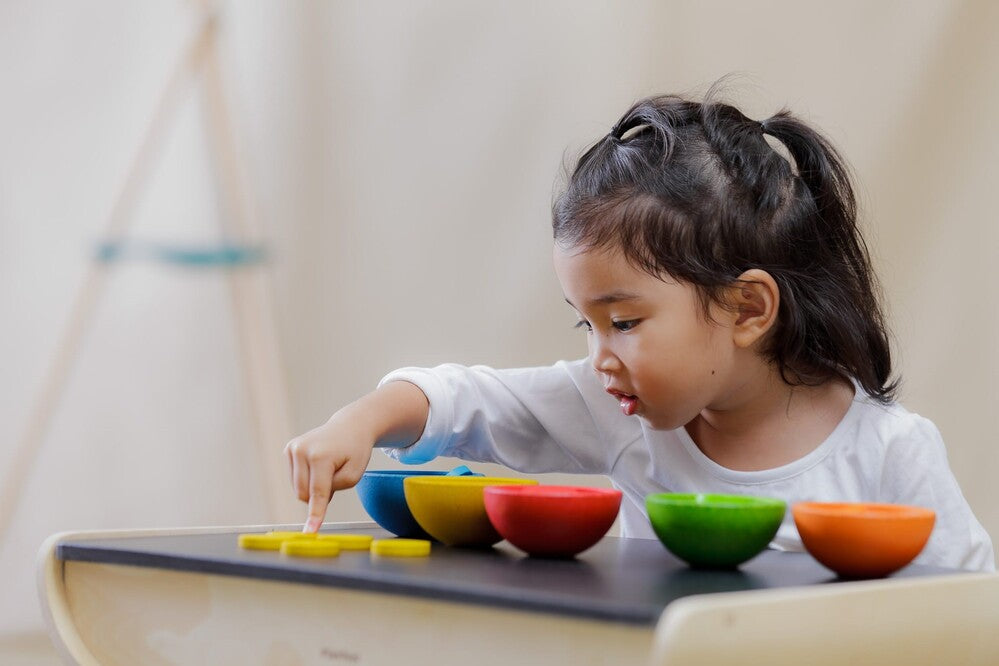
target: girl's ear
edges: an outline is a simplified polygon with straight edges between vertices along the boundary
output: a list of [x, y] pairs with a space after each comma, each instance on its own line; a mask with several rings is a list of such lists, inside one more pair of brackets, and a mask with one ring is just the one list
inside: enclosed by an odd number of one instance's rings
[[735, 318], [733, 328], [733, 339], [738, 347], [749, 348], [763, 338], [776, 322], [780, 301], [780, 292], [777, 284], [770, 274], [760, 269], [753, 269], [743, 272], [733, 285], [729, 294], [730, 302]]

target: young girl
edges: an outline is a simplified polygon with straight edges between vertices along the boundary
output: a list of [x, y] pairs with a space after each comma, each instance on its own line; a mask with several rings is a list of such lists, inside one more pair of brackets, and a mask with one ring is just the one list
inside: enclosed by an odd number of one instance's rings
[[[923, 506], [936, 510], [936, 526], [919, 563], [988, 571], [994, 568], [991, 540], [971, 512], [949, 468], [941, 435], [932, 423], [895, 403], [888, 341], [868, 254], [857, 226], [855, 201], [844, 163], [827, 140], [785, 111], [758, 123], [727, 104], [662, 96], [638, 101], [579, 161], [553, 208], [554, 266], [565, 296], [587, 335], [589, 358], [540, 368], [502, 370], [446, 364], [432, 369], [404, 368], [386, 376], [375, 391], [336, 412], [327, 423], [291, 441], [286, 447], [296, 494], [310, 505], [306, 531], [318, 530], [333, 492], [356, 485], [376, 445], [406, 463], [422, 463], [441, 455], [501, 464], [526, 473], [557, 472], [603, 474], [625, 493], [620, 519], [624, 536], [654, 538], [644, 511], [644, 497], [651, 492], [707, 492], [774, 496], [791, 503], [805, 500], [884, 502]], [[786, 550], [802, 550], [790, 512], [772, 545]]]

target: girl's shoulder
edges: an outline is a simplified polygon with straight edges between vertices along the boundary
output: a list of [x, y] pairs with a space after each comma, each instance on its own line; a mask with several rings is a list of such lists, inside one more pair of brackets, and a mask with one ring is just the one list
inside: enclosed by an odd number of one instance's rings
[[943, 452], [944, 446], [942, 435], [932, 420], [908, 409], [899, 402], [882, 403], [865, 393], [858, 386], [855, 397], [847, 418], [852, 419], [851, 428], [857, 440], [869, 447], [874, 444], [880, 444], [885, 453], [891, 450], [898, 454], [937, 454]]

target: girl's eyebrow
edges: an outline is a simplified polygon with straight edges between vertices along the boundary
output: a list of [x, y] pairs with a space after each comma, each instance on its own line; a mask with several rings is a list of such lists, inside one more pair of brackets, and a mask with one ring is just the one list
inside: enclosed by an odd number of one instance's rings
[[[615, 291], [587, 300], [587, 305], [604, 305], [611, 304], [623, 301], [628, 301], [637, 300], [641, 297], [639, 295], [631, 292], [619, 291]], [[578, 309], [566, 296], [565, 300], [571, 307]]]

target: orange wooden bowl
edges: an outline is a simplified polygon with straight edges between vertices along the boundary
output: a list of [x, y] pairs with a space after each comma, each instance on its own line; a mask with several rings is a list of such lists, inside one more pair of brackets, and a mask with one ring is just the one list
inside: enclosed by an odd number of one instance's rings
[[818, 561], [844, 578], [872, 578], [885, 576], [907, 565], [922, 551], [932, 531], [935, 520], [935, 511], [918, 507], [890, 504], [856, 503], [803, 502], [792, 505], [792, 514], [805, 549]]

